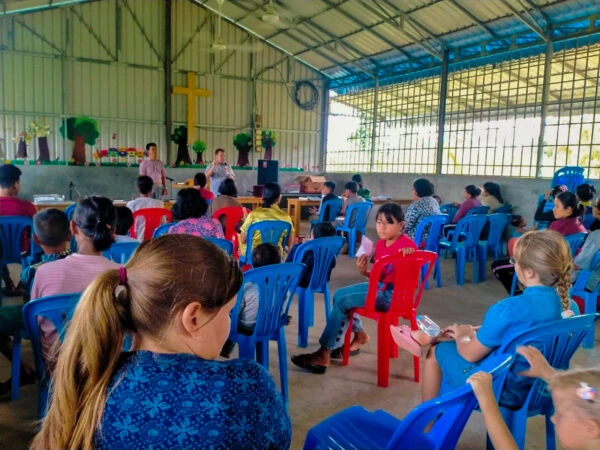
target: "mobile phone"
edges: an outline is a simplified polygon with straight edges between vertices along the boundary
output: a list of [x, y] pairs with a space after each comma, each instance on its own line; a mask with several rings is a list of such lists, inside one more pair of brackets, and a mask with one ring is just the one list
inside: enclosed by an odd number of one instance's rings
[[417, 324], [420, 330], [421, 330], [428, 335], [432, 337], [436, 337], [441, 333], [441, 328], [432, 320], [428, 316], [424, 315], [417, 315]]

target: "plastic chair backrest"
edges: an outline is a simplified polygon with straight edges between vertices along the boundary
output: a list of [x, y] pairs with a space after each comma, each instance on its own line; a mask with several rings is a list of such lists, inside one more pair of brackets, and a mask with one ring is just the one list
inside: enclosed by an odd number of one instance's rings
[[510, 204], [503, 204], [503, 205], [495, 209], [494, 213], [506, 213], [511, 214], [513, 206]]
[[167, 223], [162, 225], [161, 225], [154, 229], [152, 236], [152, 238], [157, 238], [166, 234], [167, 234], [168, 230], [175, 224], [171, 223]]
[[204, 239], [210, 242], [211, 242], [224, 251], [230, 256], [233, 254], [233, 243], [230, 241], [225, 239], [217, 238], [206, 238]]
[[[478, 214], [465, 217], [458, 221], [453, 235], [451, 249], [456, 249], [458, 245], [463, 245], [470, 250], [475, 249], [479, 241], [481, 232], [487, 222], [487, 215]], [[460, 241], [461, 237], [465, 240]]]
[[477, 206], [472, 208], [466, 213], [465, 217], [473, 215], [480, 215], [487, 214], [490, 208], [489, 206]]
[[293, 262], [302, 264], [302, 260], [308, 252], [312, 252], [314, 262], [310, 281], [308, 289], [313, 290], [321, 290], [328, 282], [327, 278], [331, 265], [338, 255], [345, 242], [344, 238], [340, 236], [333, 236], [329, 237], [324, 237], [311, 240], [305, 242], [300, 245], [295, 253]]
[[[366, 313], [373, 313], [377, 311], [375, 305], [377, 293], [380, 289], [380, 281], [384, 278], [384, 274], [389, 272], [391, 266], [393, 271], [391, 284], [394, 285], [390, 307], [388, 312], [397, 315], [409, 317], [413, 310], [417, 308], [420, 302], [425, 284], [434, 267], [437, 257], [436, 253], [429, 251], [417, 251], [410, 255], [404, 256], [400, 253], [386, 256], [375, 263], [371, 269], [367, 294], [364, 309]], [[422, 268], [428, 264], [424, 277], [421, 279]]]
[[[373, 203], [368, 201], [364, 201], [366, 202], [355, 203], [347, 207], [343, 227], [348, 228], [354, 228], [355, 230], [364, 234], [370, 210], [372, 209]], [[354, 223], [352, 227], [350, 227], [350, 223]]]
[[64, 211], [67, 216], [67, 218], [70, 222], [72, 220], [74, 212], [76, 208], [77, 204], [75, 203], [73, 203], [65, 208], [65, 211]]
[[440, 210], [442, 214], [447, 214], [448, 216], [448, 223], [451, 223], [458, 210], [458, 207], [451, 203], [448, 203], [440, 205]]
[[[323, 202], [320, 209], [319, 214], [319, 222], [333, 222], [337, 216], [338, 217], [342, 207], [342, 198], [337, 198], [335, 199], [331, 199]], [[325, 216], [325, 212], [328, 212], [327, 216]]]
[[19, 263], [20, 265], [22, 260], [21, 253], [21, 240], [25, 230], [29, 227], [29, 237], [31, 245], [30, 251], [32, 256], [34, 251], [33, 234], [33, 221], [31, 217], [19, 216], [3, 216], [0, 220], [0, 240], [2, 253], [1, 258], [2, 264]]
[[130, 236], [136, 239], [136, 223], [138, 217], [142, 217], [145, 219], [144, 234], [143, 240], [149, 240], [153, 235], [154, 230], [160, 226], [162, 221], [163, 217], [167, 217], [167, 222], [172, 222], [172, 214], [170, 210], [163, 208], [146, 208], [135, 211], [133, 214], [134, 223], [130, 230]]
[[[595, 272], [600, 271], [600, 249], [595, 254], [590, 264], [589, 268], [583, 268], [579, 273], [571, 290], [574, 292], [579, 291], [585, 291], [586, 286], [590, 276]], [[600, 287], [600, 283], [596, 288], [597, 291]]]
[[250, 263], [252, 259], [252, 243], [255, 233], [260, 233], [261, 243], [270, 243], [284, 248], [288, 243], [291, 232], [291, 225], [289, 222], [277, 220], [268, 220], [254, 223], [248, 228], [247, 236], [246, 257], [247, 263]]
[[[514, 335], [507, 339], [507, 343], [500, 347], [496, 353], [501, 354], [509, 354], [516, 355], [512, 365], [518, 364], [525, 370], [528, 365], [524, 358], [516, 354], [516, 347], [528, 345], [534, 346], [541, 352], [552, 367], [558, 370], [565, 370], [569, 368], [570, 361], [573, 355], [590, 329], [595, 326], [598, 314], [588, 314], [555, 320], [529, 329], [523, 332]], [[551, 411], [552, 405], [552, 400], [545, 390], [546, 383], [541, 379], [527, 379], [532, 383], [523, 405], [528, 404], [528, 411]], [[504, 374], [498, 389], [504, 389], [508, 372]], [[496, 398], [500, 398], [501, 390], [496, 390]], [[519, 381], [527, 378], [519, 377]], [[522, 370], [518, 368], [517, 372]]]
[[419, 246], [422, 242], [424, 233], [427, 232], [427, 240], [424, 249], [429, 251], [438, 252], [439, 248], [439, 241], [442, 235], [444, 225], [449, 222], [449, 216], [445, 214], [440, 215], [434, 215], [423, 218], [417, 226], [414, 240]]
[[582, 222], [585, 228], [589, 230], [594, 221], [596, 220], [592, 213], [584, 214]]
[[41, 316], [51, 321], [58, 333], [62, 342], [65, 325], [72, 315], [74, 309], [80, 299], [81, 293], [71, 293], [48, 296], [29, 301], [23, 307], [23, 314], [24, 324], [32, 343], [36, 366], [39, 376], [45, 375], [44, 362], [42, 354], [40, 335], [40, 330], [38, 325], [37, 318]]
[[235, 244], [237, 243], [238, 238], [236, 228], [235, 228], [242, 218], [244, 214], [244, 207], [239, 207], [234, 206], [232, 207], [225, 207], [219, 209], [213, 213], [213, 218], [220, 220], [222, 216], [225, 216], [225, 233], [224, 231], [225, 238]]
[[304, 264], [292, 263], [280, 263], [249, 270], [244, 273], [244, 281], [238, 293], [237, 302], [231, 313], [231, 332], [237, 333], [240, 308], [243, 301], [244, 291], [247, 284], [252, 283], [257, 289], [259, 293], [259, 304], [255, 328], [253, 334], [258, 338], [272, 338], [284, 324], [295, 290], [305, 268]]
[[110, 259], [115, 262], [122, 265], [126, 264], [128, 262], [132, 255], [139, 245], [139, 242], [122, 242], [118, 243], [113, 243], [110, 248], [104, 251], [103, 254], [106, 258]]
[[570, 248], [572, 257], [575, 257], [579, 249], [583, 246], [584, 242], [587, 237], [588, 233], [577, 233], [565, 236], [564, 237], [568, 244]]
[[[465, 384], [464, 386], [446, 394], [423, 403], [415, 408], [403, 418], [386, 447], [387, 449], [412, 448], [443, 449], [455, 448], [457, 443], [468, 420], [477, 403], [470, 384]], [[492, 374], [494, 385], [498, 384], [500, 379], [508, 370], [512, 361], [512, 356], [503, 354], [489, 356], [481, 366], [480, 370]], [[433, 421], [433, 425], [427, 433], [423, 432]]]
[[566, 185], [570, 192], [575, 192], [577, 187], [585, 182], [585, 179], [583, 173], [585, 168], [577, 166], [566, 166], [559, 169], [554, 173], [550, 188], [552, 188], [558, 185]]
[[511, 219], [511, 214], [503, 213], [496, 213], [492, 214], [488, 214], [487, 218], [490, 224], [487, 240], [488, 243], [493, 246], [498, 245], [503, 235], [505, 230], [509, 223]]

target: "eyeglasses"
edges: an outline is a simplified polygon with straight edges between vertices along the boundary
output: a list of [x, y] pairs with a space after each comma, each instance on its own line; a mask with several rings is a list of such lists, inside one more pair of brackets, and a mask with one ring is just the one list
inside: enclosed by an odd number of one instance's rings
[[514, 257], [510, 257], [509, 260], [510, 264], [515, 265], [516, 265], [517, 262], [515, 257], [513, 256]]

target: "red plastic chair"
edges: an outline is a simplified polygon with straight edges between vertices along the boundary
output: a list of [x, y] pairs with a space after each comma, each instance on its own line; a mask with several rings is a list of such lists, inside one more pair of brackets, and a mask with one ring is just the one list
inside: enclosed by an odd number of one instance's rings
[[[424, 287], [435, 265], [437, 254], [430, 251], [417, 251], [413, 254], [405, 257], [400, 253], [388, 256], [378, 261], [372, 268], [369, 279], [369, 287], [364, 308], [355, 309], [350, 311], [349, 323], [351, 323], [354, 313], [376, 320], [378, 328], [378, 386], [387, 388], [389, 384], [390, 358], [398, 357], [398, 349], [391, 338], [390, 325], [398, 325], [400, 317], [409, 320], [413, 331], [417, 329], [416, 314], [423, 292]], [[376, 295], [383, 271], [389, 264], [394, 267], [393, 280], [394, 287], [390, 309], [386, 311], [376, 311], [375, 306]], [[350, 341], [353, 327], [349, 326], [346, 333], [343, 354], [343, 365], [347, 365], [349, 361]], [[415, 382], [420, 382], [420, 357], [413, 357]], [[424, 274], [421, 282], [421, 273], [422, 269]]]
[[130, 236], [137, 239], [136, 232], [136, 223], [138, 217], [142, 217], [145, 219], [144, 234], [144, 241], [152, 238], [152, 235], [155, 229], [164, 223], [162, 220], [164, 216], [168, 219], [166, 222], [172, 222], [172, 214], [170, 210], [163, 208], [144, 208], [133, 213], [134, 223], [130, 230]]
[[220, 221], [222, 216], [225, 216], [225, 238], [233, 243], [234, 247], [234, 252], [233, 254], [235, 258], [239, 258], [239, 249], [238, 234], [236, 230], [236, 225], [239, 223], [246, 212], [246, 208], [233, 206], [234, 207], [225, 207], [219, 209], [213, 213], [213, 218], [214, 218]]

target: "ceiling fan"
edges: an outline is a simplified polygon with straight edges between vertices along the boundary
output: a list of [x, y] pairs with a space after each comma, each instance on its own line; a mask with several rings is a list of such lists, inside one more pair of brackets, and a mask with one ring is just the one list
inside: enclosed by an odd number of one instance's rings
[[282, 13], [273, 2], [272, 0], [268, 0], [264, 6], [257, 12], [257, 17], [262, 21], [264, 25], [277, 28], [291, 28], [295, 26], [294, 19], [293, 17], [287, 17], [287, 15]]
[[214, 36], [209, 45], [199, 50], [214, 53], [219, 53], [227, 51], [255, 52], [259, 52], [263, 50], [262, 45], [256, 41], [245, 44], [238, 44], [225, 41], [222, 36], [222, 7], [225, 0], [216, 0], [217, 8], [217, 13], [215, 14], [217, 18]]

